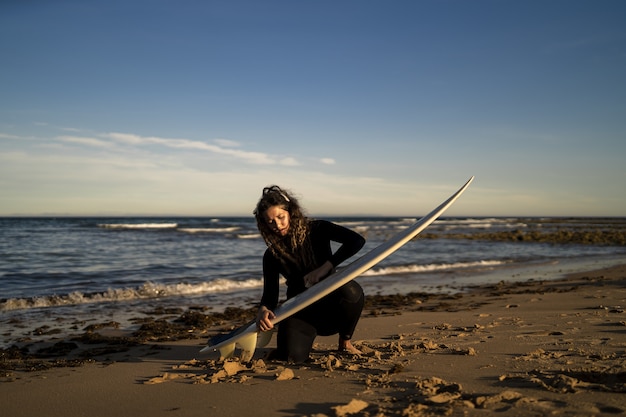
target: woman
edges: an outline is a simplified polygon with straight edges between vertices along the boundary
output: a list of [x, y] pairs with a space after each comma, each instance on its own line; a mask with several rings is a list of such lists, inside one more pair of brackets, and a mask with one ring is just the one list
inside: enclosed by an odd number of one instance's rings
[[[341, 263], [359, 251], [365, 243], [365, 239], [357, 233], [328, 221], [310, 219], [305, 216], [296, 198], [278, 186], [264, 188], [262, 196], [254, 210], [257, 226], [268, 247], [263, 258], [264, 290], [256, 321], [261, 332], [273, 329], [271, 320], [275, 317], [273, 311], [277, 306], [279, 297], [279, 275], [285, 276], [287, 284], [287, 298], [291, 298], [325, 278]], [[299, 363], [307, 360], [316, 336], [339, 334], [338, 350], [357, 354], [361, 353], [350, 342], [363, 308], [364, 300], [363, 290], [357, 282], [351, 281], [315, 303], [281, 322], [278, 329], [277, 348], [272, 354], [271, 358]], [[340, 243], [339, 247], [333, 254], [330, 241]]]

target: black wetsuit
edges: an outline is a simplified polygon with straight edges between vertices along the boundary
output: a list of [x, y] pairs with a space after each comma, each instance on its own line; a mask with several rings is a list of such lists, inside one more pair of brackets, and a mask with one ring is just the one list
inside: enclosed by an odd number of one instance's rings
[[[345, 340], [350, 340], [355, 329], [364, 305], [364, 296], [362, 288], [355, 281], [351, 281], [313, 304], [281, 322], [278, 329], [277, 349], [273, 357], [298, 363], [307, 360], [316, 335], [326, 336], [338, 333]], [[324, 220], [316, 220], [311, 223], [310, 237], [316, 263], [315, 268], [306, 269], [289, 261], [282, 262], [273, 255], [269, 249], [265, 252], [263, 260], [264, 288], [261, 304], [272, 311], [277, 307], [279, 295], [279, 275], [285, 276], [287, 283], [287, 299], [305, 291], [304, 275], [328, 261], [335, 267], [358, 252], [364, 245], [365, 239], [354, 231]], [[331, 245], [331, 240], [341, 245], [333, 254]]]

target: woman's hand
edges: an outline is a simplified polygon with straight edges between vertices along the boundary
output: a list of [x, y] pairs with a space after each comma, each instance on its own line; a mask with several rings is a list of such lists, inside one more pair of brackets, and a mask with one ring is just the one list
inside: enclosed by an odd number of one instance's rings
[[274, 327], [271, 320], [275, 318], [274, 313], [265, 306], [261, 306], [258, 311], [256, 320], [257, 328], [262, 331], [266, 331], [270, 330]]
[[323, 265], [312, 271], [304, 276], [304, 281], [306, 288], [308, 288], [314, 285], [329, 275], [333, 270], [333, 266], [330, 261], [326, 261]]

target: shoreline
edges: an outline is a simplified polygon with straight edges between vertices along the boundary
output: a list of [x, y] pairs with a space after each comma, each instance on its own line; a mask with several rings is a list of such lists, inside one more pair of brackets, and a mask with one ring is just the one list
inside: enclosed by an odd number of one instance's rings
[[577, 415], [626, 415], [623, 399], [626, 385], [626, 264], [600, 269], [582, 269], [559, 279], [539, 279], [523, 282], [501, 282], [478, 286], [458, 294], [424, 294], [369, 297], [353, 343], [364, 352], [360, 357], [336, 352], [335, 337], [318, 337], [311, 361], [303, 366], [261, 360], [275, 342], [257, 352], [251, 364], [242, 364], [235, 360], [220, 362], [217, 354], [198, 354], [208, 336], [233, 327], [243, 317], [225, 315], [202, 330], [195, 322], [204, 314], [186, 314], [188, 338], [183, 338], [162, 320], [153, 320], [144, 341], [130, 339], [111, 323], [98, 323], [80, 340], [60, 340], [51, 345], [49, 366], [13, 352], [2, 351], [0, 389], [5, 399], [0, 406], [2, 413], [16, 417], [43, 414], [55, 417], [70, 415], [200, 416], [295, 415], [359, 416], [483, 415], [488, 410], [516, 416], [552, 414]]
[[[88, 357], [91, 344], [108, 342], [92, 332], [97, 329], [99, 334], [105, 330], [110, 343], [118, 348], [126, 344], [154, 341], [166, 341], [197, 336], [202, 338], [211, 326], [220, 323], [230, 324], [235, 327], [251, 320], [256, 315], [252, 312], [260, 298], [261, 287], [195, 297], [180, 295], [162, 298], [115, 301], [104, 303], [50, 306], [30, 309], [5, 311], [1, 326], [0, 351], [19, 348], [23, 356], [50, 358], [54, 352], [50, 350], [53, 345], [64, 340], [72, 340], [78, 344], [72, 352], [71, 358], [85, 358], [78, 349], [82, 349]], [[364, 289], [367, 303], [383, 302], [384, 298], [393, 299], [408, 294], [426, 297], [466, 293], [474, 288], [502, 282], [523, 284], [527, 281], [556, 280], [576, 271], [599, 269], [621, 264], [624, 258], [614, 256], [569, 258], [548, 261], [505, 264], [495, 266], [481, 265], [449, 271], [437, 271], [384, 275], [364, 275], [356, 279]], [[124, 335], [128, 340], [113, 340]], [[65, 344], [62, 348], [66, 352], [69, 346]], [[43, 356], [37, 353], [43, 349]]]

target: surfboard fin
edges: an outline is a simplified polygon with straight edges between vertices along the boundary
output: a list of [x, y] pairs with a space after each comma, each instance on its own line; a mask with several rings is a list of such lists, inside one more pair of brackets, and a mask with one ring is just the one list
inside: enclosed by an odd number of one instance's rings
[[251, 360], [254, 354], [256, 348], [257, 342], [257, 338], [258, 332], [253, 332], [239, 340], [237, 344], [238, 344], [242, 351], [241, 358], [242, 362], [247, 362]]
[[258, 336], [257, 347], [264, 347], [269, 344], [272, 338], [274, 331], [275, 330], [268, 330], [270, 331], [259, 332]]
[[234, 353], [235, 349], [235, 343], [231, 343], [233, 344], [228, 344], [223, 346], [219, 349], [220, 355], [220, 359], [227, 359], [232, 357]]

